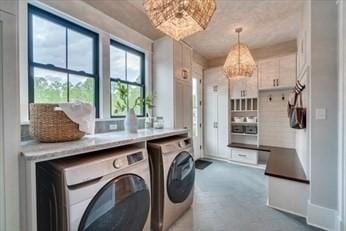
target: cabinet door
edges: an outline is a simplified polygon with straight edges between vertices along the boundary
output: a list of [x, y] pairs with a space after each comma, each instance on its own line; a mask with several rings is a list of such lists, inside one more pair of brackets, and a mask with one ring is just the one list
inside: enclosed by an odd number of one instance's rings
[[296, 54], [292, 54], [294, 55], [285, 56], [280, 58], [279, 61], [279, 66], [280, 76], [278, 86], [281, 87], [293, 87], [295, 86], [296, 78]]
[[244, 97], [242, 92], [244, 92], [246, 88], [246, 79], [242, 78], [232, 78], [234, 79], [230, 79], [230, 97], [231, 99], [235, 99]]
[[175, 128], [183, 128], [184, 126], [184, 84], [180, 81], [176, 81], [175, 92]]
[[186, 78], [183, 78], [184, 81], [191, 82], [192, 80], [192, 52], [191, 48], [183, 44], [182, 47], [182, 58], [183, 68], [187, 73], [187, 74]]
[[217, 126], [218, 132], [218, 150], [217, 157], [220, 158], [224, 159], [228, 159], [230, 158], [231, 150], [227, 145], [229, 144], [229, 138], [228, 140], [229, 134], [229, 127], [228, 123], [229, 119], [228, 114], [229, 116], [228, 105], [228, 92], [227, 85], [226, 83], [219, 87], [220, 88], [218, 92], [217, 102], [218, 114]]
[[246, 78], [246, 88], [245, 97], [248, 98], [257, 98], [258, 96], [258, 73], [257, 75], [258, 70], [256, 69], [253, 74], [254, 75], [249, 78]]
[[181, 43], [177, 42], [178, 41], [173, 41], [173, 57], [174, 75], [177, 80], [182, 80], [183, 60], [183, 56], [182, 47]]
[[259, 87], [261, 89], [270, 89], [275, 88], [274, 80], [279, 78], [279, 60], [277, 59], [270, 59], [268, 60], [264, 60], [259, 63], [259, 78], [260, 82]]
[[183, 86], [183, 115], [184, 119], [183, 123], [183, 127], [186, 128], [190, 129], [191, 132], [192, 130], [192, 106], [193, 108], [192, 101], [192, 85], [188, 84], [189, 83], [184, 83]]
[[217, 105], [218, 97], [217, 93], [218, 89], [218, 86], [213, 84], [207, 84], [209, 85], [205, 85], [205, 95], [204, 100], [205, 104], [204, 117], [205, 133], [204, 140], [205, 150], [204, 150], [206, 155], [213, 156], [217, 156], [218, 154], [218, 131], [216, 127], [216, 123], [218, 119], [218, 103]]

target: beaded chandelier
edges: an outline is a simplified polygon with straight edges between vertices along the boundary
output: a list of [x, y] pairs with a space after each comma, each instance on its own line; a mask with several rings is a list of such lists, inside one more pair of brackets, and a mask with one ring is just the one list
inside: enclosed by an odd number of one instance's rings
[[179, 40], [195, 33], [206, 29], [209, 22], [216, 9], [216, 5], [215, 0], [144, 0], [144, 6], [146, 13], [155, 27], [159, 30], [173, 38]]
[[253, 58], [247, 45], [242, 43], [240, 43], [240, 35], [239, 35], [242, 30], [242, 28], [237, 28], [236, 31], [238, 34], [238, 43], [232, 46], [225, 63], [223, 69], [225, 74], [228, 78], [237, 77], [251, 77], [253, 73], [256, 68], [256, 64]]

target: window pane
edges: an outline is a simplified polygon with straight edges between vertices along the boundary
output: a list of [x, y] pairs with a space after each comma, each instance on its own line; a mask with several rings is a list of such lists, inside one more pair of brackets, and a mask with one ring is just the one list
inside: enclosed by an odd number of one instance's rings
[[[135, 104], [135, 102], [138, 97], [142, 97], [142, 88], [138, 86], [130, 85], [128, 85], [129, 91], [129, 104], [132, 108]], [[141, 105], [137, 106], [135, 108], [136, 115], [142, 115], [142, 110], [143, 106]]]
[[58, 103], [67, 102], [67, 74], [49, 70], [38, 68], [34, 68], [34, 103]]
[[128, 52], [127, 55], [127, 81], [141, 83], [141, 57], [137, 55], [132, 54]]
[[70, 74], [69, 77], [69, 101], [71, 102], [80, 101], [88, 103], [94, 104], [95, 80], [92, 78], [76, 75]]
[[[123, 102], [125, 101], [121, 99], [118, 90], [117, 92], [118, 83], [114, 81], [111, 81], [111, 115], [114, 116], [125, 116], [127, 111], [127, 107], [126, 106], [127, 102]], [[127, 87], [126, 84], [120, 84], [122, 85], [120, 86]]]
[[110, 49], [110, 72], [111, 78], [118, 78], [124, 80], [125, 80], [125, 51], [120, 49], [113, 46], [111, 46]]
[[68, 68], [77, 71], [83, 71], [87, 73], [93, 74], [93, 39], [90, 37], [69, 29], [68, 32]]
[[59, 25], [34, 15], [33, 18], [33, 28], [32, 32], [33, 40], [33, 61], [43, 64], [51, 64], [55, 66], [60, 67], [66, 68], [66, 28]]

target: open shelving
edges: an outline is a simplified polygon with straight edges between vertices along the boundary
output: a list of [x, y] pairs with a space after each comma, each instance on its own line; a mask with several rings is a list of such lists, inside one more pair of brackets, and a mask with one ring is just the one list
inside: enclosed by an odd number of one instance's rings
[[[258, 98], [230, 98], [230, 130], [231, 142], [258, 145], [259, 141], [258, 136], [259, 131], [258, 114], [258, 105], [259, 103]], [[256, 122], [251, 122], [243, 121], [245, 122], [234, 121], [234, 117], [244, 117], [244, 118], [252, 116], [257, 118]], [[252, 128], [257, 130], [256, 134], [250, 133], [245, 133], [246, 127], [251, 126], [257, 128]], [[242, 132], [233, 132], [233, 126], [242, 126], [244, 131]]]

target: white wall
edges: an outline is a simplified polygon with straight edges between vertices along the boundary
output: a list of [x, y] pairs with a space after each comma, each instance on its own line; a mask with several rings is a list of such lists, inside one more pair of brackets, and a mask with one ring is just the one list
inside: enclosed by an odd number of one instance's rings
[[18, 171], [18, 160], [20, 136], [19, 117], [19, 88], [18, 65], [18, 42], [17, 29], [18, 25], [17, 21], [18, 5], [18, 1], [0, 1], [0, 89], [0, 175], [0, 230], [12, 231], [16, 231], [20, 229], [19, 224], [19, 194]]
[[[289, 123], [287, 112], [287, 100], [290, 90], [283, 90], [279, 91], [260, 92], [259, 97], [259, 116], [260, 114], [259, 123], [259, 141], [261, 145], [275, 146], [282, 147], [291, 148], [295, 148], [296, 139], [295, 135], [295, 129], [290, 128]], [[269, 99], [270, 95], [272, 98], [271, 102]], [[282, 100], [282, 96], [286, 97]]]
[[20, 1], [20, 12], [19, 16], [20, 24], [19, 32], [20, 46], [20, 67], [21, 89], [21, 121], [25, 123], [28, 119], [28, 98], [27, 53], [27, 4], [31, 3], [87, 28], [99, 34], [100, 50], [100, 118], [105, 119], [110, 118], [110, 95], [109, 64], [110, 57], [109, 54], [109, 39], [111, 38], [141, 51], [145, 53], [146, 57], [146, 62], [145, 66], [147, 79], [146, 85], [147, 87], [146, 92], [151, 93], [151, 86], [152, 40], [137, 32], [84, 2], [80, 0], [62, 0], [58, 1], [54, 0], [24, 0]]
[[[338, 139], [337, 132], [337, 101], [338, 103], [337, 94], [338, 90], [337, 81], [337, 7], [334, 1], [323, 1], [313, 0], [311, 3], [311, 109], [312, 113], [311, 124], [311, 203], [320, 205], [320, 206], [332, 209], [337, 209], [337, 143]], [[326, 120], [317, 120], [314, 113], [319, 108], [325, 108], [327, 112], [327, 116]]]

